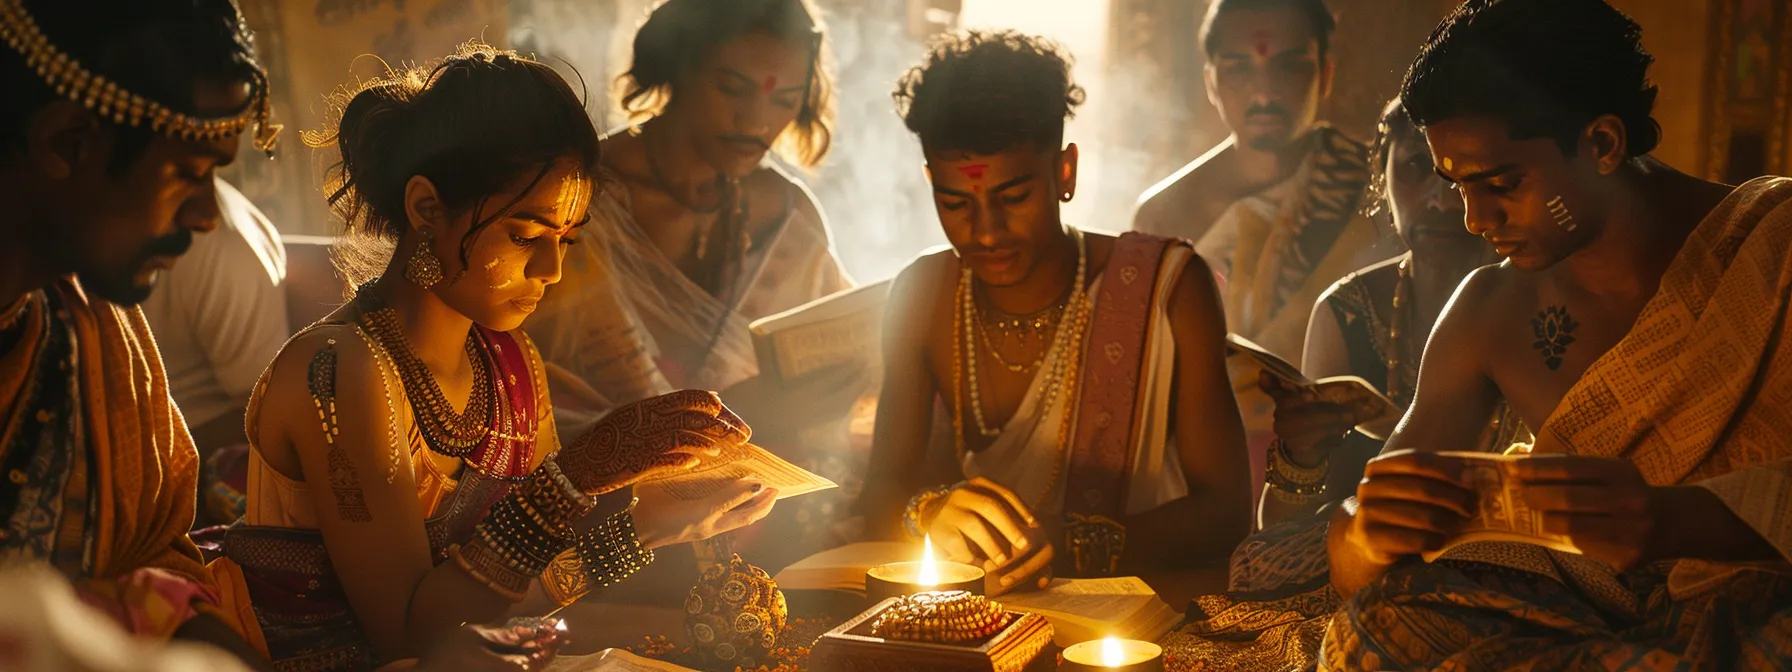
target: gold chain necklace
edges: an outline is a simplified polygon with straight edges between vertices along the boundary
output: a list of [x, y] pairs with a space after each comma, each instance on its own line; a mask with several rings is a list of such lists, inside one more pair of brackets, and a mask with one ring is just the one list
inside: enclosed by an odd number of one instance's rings
[[429, 449], [450, 457], [464, 457], [485, 440], [490, 432], [494, 415], [500, 413], [490, 365], [478, 345], [476, 336], [470, 331], [464, 348], [474, 372], [472, 391], [464, 412], [457, 412], [444, 396], [432, 373], [408, 346], [395, 311], [372, 295], [367, 286], [356, 294], [356, 301], [360, 303], [360, 324], [387, 353], [394, 365], [417, 418], [416, 423]]

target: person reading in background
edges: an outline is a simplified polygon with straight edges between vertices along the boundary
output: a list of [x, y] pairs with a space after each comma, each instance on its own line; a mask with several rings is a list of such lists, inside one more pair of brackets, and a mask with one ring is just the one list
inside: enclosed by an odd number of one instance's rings
[[[1216, 0], [1209, 5], [1198, 36], [1207, 58], [1204, 70], [1207, 97], [1231, 132], [1228, 139], [1141, 195], [1131, 228], [1142, 232], [1193, 239], [1198, 253], [1224, 278], [1222, 292], [1228, 329], [1299, 368], [1311, 312], [1318, 295], [1346, 274], [1399, 253], [1398, 240], [1360, 211], [1370, 173], [1365, 145], [1318, 120], [1320, 103], [1330, 95], [1335, 67], [1331, 39], [1337, 23], [1322, 0]], [[1235, 356], [1231, 376], [1247, 428], [1255, 473], [1261, 473], [1272, 432], [1274, 404], [1260, 391], [1258, 371]]]
[[794, 165], [816, 166], [829, 150], [833, 111], [827, 44], [818, 12], [805, 0], [669, 0], [656, 6], [635, 37], [631, 67], [616, 83], [632, 124], [605, 137], [598, 179], [605, 183], [591, 202], [592, 224], [577, 235], [585, 244], [569, 253], [564, 278], [526, 325], [553, 371], [560, 419], [572, 427], [583, 426], [614, 407], [681, 387], [719, 390], [750, 422], [779, 424], [794, 421], [799, 407], [828, 406], [854, 375], [835, 376], [811, 390], [788, 391], [758, 376], [748, 321], [793, 308], [852, 286], [834, 255], [825, 217], [804, 185], [767, 156], [774, 152]]
[[[1792, 565], [1788, 565], [1792, 467], [1785, 400], [1792, 397], [1792, 350], [1784, 337], [1792, 272], [1792, 179], [1764, 176], [1734, 188], [1684, 175], [1648, 155], [1661, 136], [1651, 114], [1656, 95], [1639, 25], [1602, 0], [1468, 0], [1431, 35], [1406, 75], [1400, 96], [1411, 120], [1424, 131], [1438, 173], [1463, 195], [1468, 230], [1486, 239], [1506, 262], [1471, 273], [1443, 313], [1427, 346], [1412, 406], [1348, 502], [1329, 516], [1330, 583], [1348, 599], [1325, 635], [1323, 666], [1332, 669], [1774, 669], [1792, 665]], [[1485, 496], [1474, 457], [1437, 454], [1473, 448], [1502, 399], [1537, 435], [1529, 455], [1501, 464], [1499, 494]], [[1551, 543], [1455, 542], [1470, 521], [1519, 518], [1526, 537]]]
[[188, 429], [169, 396], [167, 376], [139, 304], [150, 295], [158, 276], [202, 234], [217, 228], [220, 215], [213, 171], [233, 161], [243, 135], [252, 136], [256, 149], [271, 150], [277, 128], [268, 118], [268, 82], [238, 8], [231, 0], [146, 0], [135, 2], [7, 0], [0, 3], [0, 124], [8, 138], [0, 153], [0, 191], [9, 207], [0, 225], [8, 242], [0, 246], [0, 473], [0, 562], [49, 564], [69, 579], [85, 598], [138, 637], [194, 639], [216, 643], [247, 658], [255, 657], [218, 609], [219, 589], [187, 534], [195, 519], [197, 457]]
[[[1411, 123], [1397, 98], [1384, 108], [1372, 157], [1370, 193], [1375, 209], [1386, 211], [1408, 252], [1348, 275], [1322, 294], [1311, 315], [1301, 369], [1311, 379], [1345, 375], [1360, 377], [1404, 409], [1412, 402], [1425, 342], [1444, 307], [1469, 272], [1499, 260], [1491, 247], [1464, 227], [1461, 197], [1436, 172], [1423, 136]], [[1284, 384], [1266, 373], [1260, 383], [1276, 403], [1276, 441], [1272, 444], [1266, 490], [1258, 517], [1262, 528], [1302, 517], [1351, 494], [1366, 462], [1380, 452], [1382, 441], [1353, 428], [1365, 422], [1348, 406], [1317, 399], [1311, 391]], [[1518, 440], [1529, 441], [1529, 432], [1501, 406], [1478, 443], [1460, 449], [1501, 452]]]
[[[754, 522], [771, 509], [776, 491], [738, 480], [704, 499], [678, 500], [661, 488], [629, 486], [678, 471], [748, 439], [748, 428], [710, 392], [684, 391], [635, 402], [611, 412], [562, 450], [538, 353], [517, 327], [560, 275], [562, 251], [587, 220], [600, 144], [580, 99], [557, 73], [539, 62], [473, 43], [437, 63], [362, 83], [344, 97], [336, 129], [307, 139], [340, 155], [327, 187], [332, 205], [350, 228], [343, 271], [361, 284], [351, 301], [290, 340], [264, 375], [248, 409], [250, 452], [247, 514], [227, 532], [214, 568], [246, 633], [283, 669], [358, 669], [418, 655], [450, 637], [459, 623], [488, 623], [514, 609], [540, 614], [625, 578], [652, 560], [654, 548], [703, 538]], [[515, 606], [534, 591], [545, 597]]]
[[[668, 0], [655, 6], [634, 38], [632, 63], [615, 88], [631, 124], [604, 137], [598, 189], [589, 208], [593, 219], [567, 256], [563, 282], [552, 289], [525, 326], [544, 354], [561, 426], [580, 429], [620, 405], [680, 388], [719, 390], [732, 409], [757, 428], [761, 443], [784, 459], [854, 490], [863, 476], [863, 452], [852, 454], [844, 418], [874, 384], [867, 366], [836, 365], [790, 380], [761, 372], [749, 323], [852, 287], [834, 252], [826, 218], [803, 182], [783, 166], [816, 167], [830, 148], [834, 112], [829, 48], [820, 13], [809, 0]], [[846, 507], [839, 494], [823, 493], [794, 502], [763, 528], [731, 535], [750, 560], [772, 568], [846, 540], [834, 529]], [[662, 582], [669, 595], [689, 588], [685, 571]], [[728, 560], [726, 550], [696, 549], [700, 559]], [[667, 558], [666, 568], [685, 565], [682, 555]]]
[[[885, 375], [878, 410], [870, 480], [861, 503], [875, 534], [928, 536], [952, 560], [983, 565], [997, 591], [1043, 585], [1055, 564], [1076, 575], [1103, 576], [1145, 568], [1180, 567], [1224, 557], [1249, 530], [1248, 476], [1241, 424], [1223, 364], [1224, 321], [1212, 273], [1184, 242], [1137, 233], [1117, 237], [1078, 230], [1060, 219], [1060, 206], [1075, 196], [1078, 149], [1063, 143], [1064, 123], [1084, 94], [1071, 80], [1069, 56], [1049, 40], [1007, 32], [971, 32], [944, 38], [899, 83], [894, 98], [922, 145], [940, 222], [953, 248], [923, 256], [902, 272], [892, 288], [885, 337]], [[924, 471], [936, 398], [948, 404], [959, 483], [935, 488]]]

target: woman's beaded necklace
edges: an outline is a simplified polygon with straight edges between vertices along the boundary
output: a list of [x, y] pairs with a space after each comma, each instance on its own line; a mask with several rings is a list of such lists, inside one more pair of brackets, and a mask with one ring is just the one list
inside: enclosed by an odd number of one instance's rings
[[[395, 311], [373, 295], [365, 285], [356, 295], [355, 300], [360, 306], [359, 323], [387, 353], [394, 365], [406, 394], [415, 412], [416, 424], [428, 447], [439, 454], [457, 458], [465, 457], [486, 440], [491, 431], [493, 418], [508, 411], [499, 404], [491, 364], [482, 352], [476, 334], [469, 331], [464, 348], [473, 370], [472, 390], [464, 412], [457, 412], [446, 399], [431, 372], [409, 347]], [[509, 425], [511, 418], [504, 417], [505, 424]]]

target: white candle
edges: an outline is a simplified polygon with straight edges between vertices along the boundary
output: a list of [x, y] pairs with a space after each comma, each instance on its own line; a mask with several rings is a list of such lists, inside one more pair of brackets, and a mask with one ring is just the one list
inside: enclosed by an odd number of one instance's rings
[[1135, 640], [1128, 640], [1110, 636], [1101, 640], [1084, 642], [1072, 645], [1064, 651], [1062, 670], [1083, 671], [1106, 671], [1123, 670], [1130, 672], [1163, 671], [1162, 648], [1153, 643]]

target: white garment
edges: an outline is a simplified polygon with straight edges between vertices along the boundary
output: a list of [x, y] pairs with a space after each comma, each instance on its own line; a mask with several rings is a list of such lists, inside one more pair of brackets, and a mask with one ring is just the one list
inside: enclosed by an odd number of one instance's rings
[[286, 273], [286, 257], [277, 230], [247, 198], [220, 178], [215, 181], [223, 220], [215, 231], [195, 235], [191, 249], [163, 274], [142, 308], [154, 334], [167, 376], [169, 391], [189, 426], [198, 426], [232, 412], [240, 415], [257, 380], [290, 335], [283, 283]]
[[539, 307], [524, 325], [546, 364], [556, 420], [561, 434], [575, 436], [612, 408], [682, 388], [721, 390], [758, 374], [757, 360], [748, 325], [751, 320], [793, 308], [853, 286], [833, 252], [826, 223], [793, 208], [794, 201], [777, 205], [788, 217], [754, 245], [727, 284], [724, 300], [718, 300], [690, 281], [655, 246], [633, 214], [626, 187], [606, 171], [600, 172], [601, 187], [590, 204], [591, 223], [582, 228], [563, 260], [561, 282], [550, 287]]
[[[1157, 302], [1153, 307], [1151, 337], [1145, 356], [1150, 363], [1140, 387], [1140, 402], [1145, 408], [1128, 478], [1126, 515], [1137, 515], [1189, 494], [1170, 427], [1175, 413], [1168, 401], [1172, 398], [1175, 367], [1175, 344], [1167, 312], [1168, 296], [1192, 253], [1184, 246], [1170, 246], [1158, 275]], [[1039, 379], [1054, 366], [1053, 358], [1041, 362], [1038, 373], [1017, 410], [988, 449], [966, 453], [961, 464], [966, 478], [986, 477], [1012, 490], [1039, 513], [1059, 513], [1063, 511], [1064, 483], [1068, 476], [1069, 434], [1074, 434], [1074, 422], [1065, 433], [1062, 421], [1076, 395], [1056, 394], [1051, 409], [1039, 409], [1043, 388]], [[1088, 292], [1092, 315], [1102, 279], [1098, 278]], [[1054, 493], [1047, 502], [1034, 502], [1049, 487]], [[1055, 475], [1058, 483], [1048, 482]], [[1078, 348], [1087, 348], [1086, 340]]]

